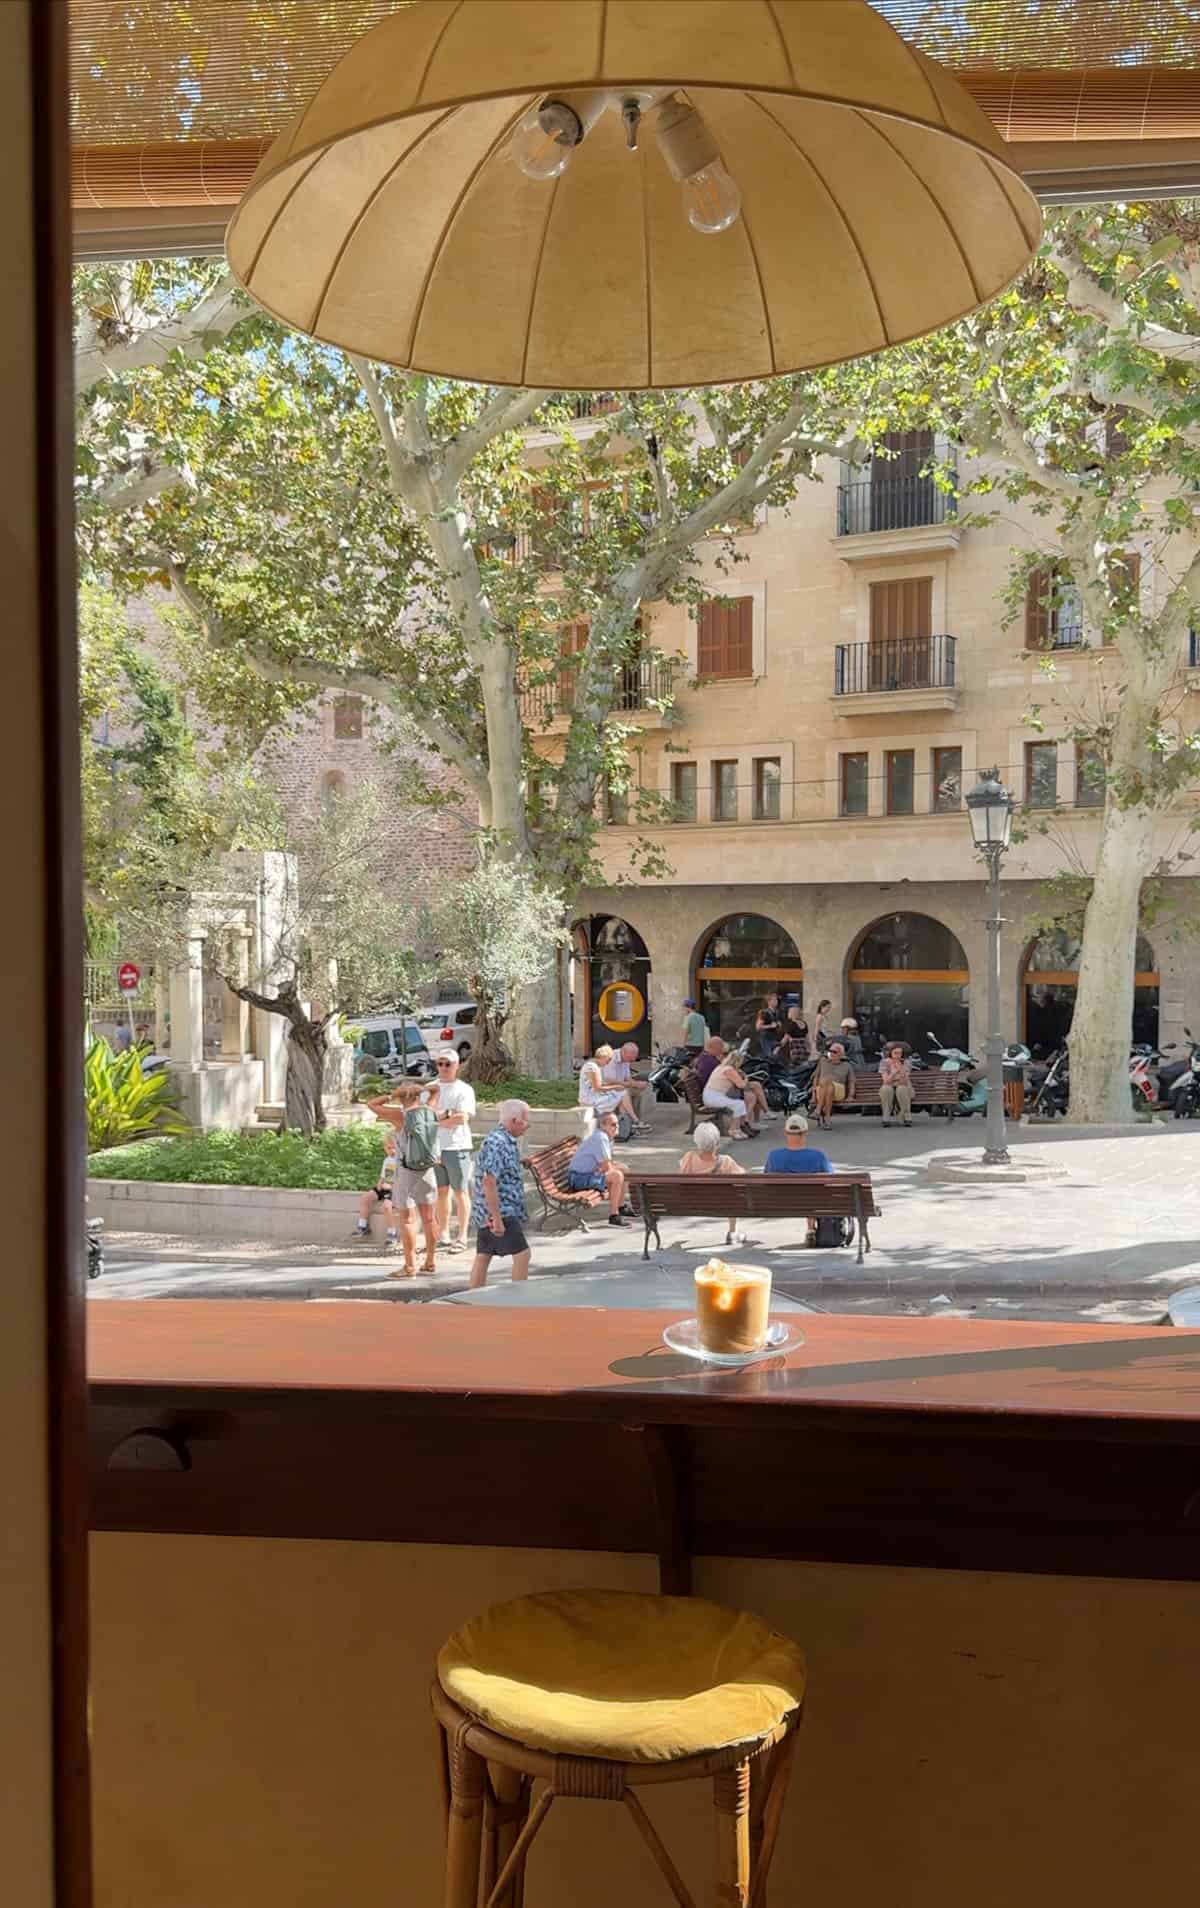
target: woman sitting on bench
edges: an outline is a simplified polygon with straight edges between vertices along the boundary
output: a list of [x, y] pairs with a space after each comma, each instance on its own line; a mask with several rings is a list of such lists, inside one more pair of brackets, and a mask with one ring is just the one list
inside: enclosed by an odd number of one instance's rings
[[611, 1045], [603, 1044], [596, 1048], [591, 1059], [584, 1061], [579, 1074], [578, 1091], [580, 1107], [591, 1109], [597, 1122], [603, 1114], [612, 1112], [627, 1119], [636, 1133], [649, 1132], [649, 1127], [640, 1118], [629, 1093], [622, 1087], [605, 1085], [602, 1068], [614, 1057]]
[[[730, 1157], [719, 1152], [721, 1136], [718, 1126], [711, 1122], [702, 1122], [696, 1126], [694, 1134], [695, 1149], [685, 1154], [680, 1164], [680, 1173], [693, 1176], [709, 1176], [744, 1175], [746, 1169]], [[744, 1236], [738, 1233], [735, 1220], [731, 1218], [728, 1223], [726, 1247], [744, 1243]]]

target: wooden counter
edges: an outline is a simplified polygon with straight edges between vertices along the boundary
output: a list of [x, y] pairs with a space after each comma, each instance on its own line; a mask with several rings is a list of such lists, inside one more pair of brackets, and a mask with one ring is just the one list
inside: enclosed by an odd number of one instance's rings
[[659, 1333], [672, 1314], [359, 1304], [100, 1300], [89, 1306], [94, 1528], [657, 1551], [669, 1587], [684, 1581], [689, 1553], [1196, 1579], [1200, 1574], [1200, 1331], [896, 1318], [805, 1317], [806, 1344], [793, 1353], [738, 1372], [710, 1371], [666, 1350]]

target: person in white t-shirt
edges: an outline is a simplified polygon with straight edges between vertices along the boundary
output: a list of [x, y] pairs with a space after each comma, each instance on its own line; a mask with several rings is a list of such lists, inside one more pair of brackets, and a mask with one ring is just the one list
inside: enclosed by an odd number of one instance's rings
[[[440, 1137], [440, 1158], [436, 1168], [439, 1242], [454, 1253], [467, 1249], [470, 1217], [470, 1185], [473, 1154], [473, 1142], [470, 1121], [476, 1110], [476, 1097], [469, 1083], [458, 1078], [459, 1055], [452, 1047], [436, 1055], [438, 1085], [432, 1102]], [[457, 1235], [453, 1228], [452, 1202], [457, 1215]]]
[[649, 1082], [633, 1074], [632, 1067], [638, 1056], [638, 1046], [631, 1041], [623, 1044], [603, 1067], [602, 1074], [604, 1084], [623, 1087], [631, 1100], [640, 1120], [641, 1114], [641, 1098]]

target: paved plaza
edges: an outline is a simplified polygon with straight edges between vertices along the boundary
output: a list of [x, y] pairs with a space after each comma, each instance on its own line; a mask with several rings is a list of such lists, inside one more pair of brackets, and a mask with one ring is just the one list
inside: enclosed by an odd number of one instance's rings
[[[919, 1116], [912, 1129], [883, 1128], [878, 1119], [849, 1116], [821, 1139], [838, 1169], [869, 1168], [883, 1215], [871, 1224], [873, 1249], [861, 1268], [850, 1250], [813, 1251], [797, 1245], [797, 1222], [756, 1220], [738, 1257], [764, 1254], [781, 1290], [828, 1310], [985, 1310], [994, 1315], [1148, 1319], [1162, 1316], [1171, 1293], [1200, 1284], [1200, 1129], [1182, 1125], [1140, 1125], [1118, 1133], [1036, 1125], [1009, 1130], [1014, 1159], [1037, 1159], [1057, 1170], [1054, 1176], [1021, 1184], [931, 1183], [929, 1165], [983, 1148], [982, 1120], [948, 1122]], [[436, 1278], [389, 1279], [396, 1262], [377, 1245], [361, 1246], [351, 1236], [354, 1201], [348, 1194], [345, 1249], [217, 1242], [110, 1233], [105, 1277], [90, 1286], [91, 1297], [274, 1297], [301, 1300], [427, 1300], [464, 1290], [469, 1257], [440, 1253]], [[585, 1235], [560, 1216], [533, 1233], [532, 1276], [628, 1271], [641, 1266], [642, 1226], [619, 1230], [594, 1221]], [[685, 1108], [655, 1105], [650, 1137], [617, 1149], [621, 1161], [642, 1170], [674, 1170], [684, 1149]], [[652, 1262], [669, 1273], [694, 1265], [723, 1244], [720, 1220], [664, 1220], [662, 1248]], [[779, 1120], [756, 1141], [731, 1149], [747, 1167], [761, 1167]]]

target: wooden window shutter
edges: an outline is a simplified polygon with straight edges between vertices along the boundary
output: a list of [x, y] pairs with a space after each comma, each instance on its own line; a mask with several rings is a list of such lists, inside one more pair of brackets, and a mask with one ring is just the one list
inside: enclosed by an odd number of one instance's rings
[[708, 600], [700, 606], [698, 629], [698, 674], [702, 677], [725, 678], [748, 678], [753, 676], [753, 598], [741, 597], [727, 602]]
[[873, 643], [915, 639], [927, 641], [932, 634], [932, 577], [915, 577], [870, 584], [870, 638]]
[[1025, 613], [1025, 647], [1032, 650], [1050, 648], [1052, 640], [1052, 609], [1049, 601], [1054, 585], [1054, 571], [1050, 567], [1037, 569], [1030, 573], [1027, 582]]
[[1141, 553], [1137, 551], [1128, 551], [1112, 558], [1110, 562], [1110, 578], [1112, 586], [1115, 590], [1127, 589], [1136, 599], [1141, 577]]

